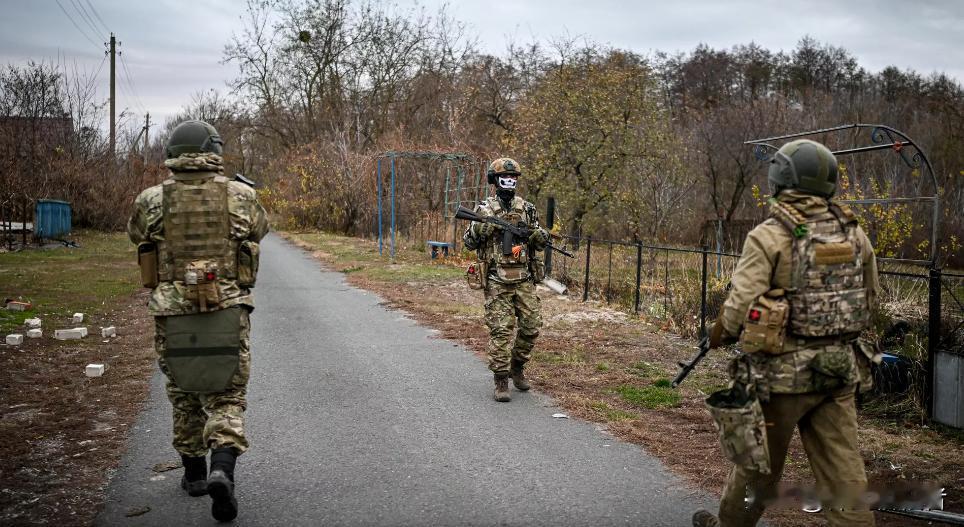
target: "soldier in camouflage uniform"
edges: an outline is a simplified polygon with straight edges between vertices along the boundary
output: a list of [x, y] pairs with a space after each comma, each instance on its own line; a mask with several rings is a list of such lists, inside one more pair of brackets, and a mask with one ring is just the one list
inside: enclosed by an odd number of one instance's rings
[[[185, 471], [180, 484], [191, 496], [212, 495], [212, 515], [219, 521], [229, 521], [237, 515], [237, 503], [234, 497], [234, 471], [236, 458], [249, 447], [244, 431], [244, 415], [250, 367], [249, 314], [254, 308], [250, 289], [255, 283], [260, 240], [268, 233], [267, 218], [251, 186], [222, 176], [221, 139], [212, 125], [199, 121], [185, 121], [174, 129], [167, 144], [165, 165], [171, 172], [171, 178], [139, 194], [128, 227], [129, 238], [138, 246], [138, 258], [144, 285], [153, 289], [147, 309], [155, 318], [155, 344], [159, 367], [167, 378], [166, 390], [173, 407], [173, 447], [180, 453]], [[211, 471], [209, 476], [205, 456], [211, 450]]]
[[874, 524], [873, 513], [856, 498], [866, 486], [866, 475], [857, 444], [855, 386], [869, 382], [869, 361], [878, 359], [870, 347], [856, 341], [858, 333], [868, 326], [869, 310], [879, 288], [874, 250], [849, 208], [831, 200], [836, 188], [838, 166], [835, 157], [824, 145], [804, 139], [785, 144], [773, 157], [768, 176], [771, 195], [771, 217], [749, 233], [719, 320], [710, 331], [711, 348], [741, 338], [746, 361], [750, 363], [763, 417], [757, 419], [759, 433], [734, 433], [716, 416], [722, 409], [714, 407], [714, 396], [708, 400], [720, 431], [725, 454], [741, 438], [757, 436], [758, 442], [745, 448], [745, 459], [753, 459], [752, 449], [762, 447], [762, 463], [737, 463], [731, 468], [722, 497], [718, 518], [706, 511], [698, 511], [693, 518], [694, 527], [756, 525], [768, 501], [775, 498], [791, 436], [798, 427], [814, 476], [830, 525], [864, 526]]
[[524, 366], [528, 362], [542, 323], [540, 301], [535, 291], [535, 283], [544, 279], [544, 266], [539, 254], [549, 241], [548, 233], [539, 226], [538, 216], [534, 205], [515, 195], [516, 182], [521, 173], [519, 165], [510, 158], [499, 158], [491, 163], [487, 172], [487, 181], [496, 187], [496, 196], [487, 198], [475, 208], [476, 215], [493, 216], [515, 225], [522, 223], [533, 232], [528, 239], [514, 240], [511, 254], [504, 254], [502, 230], [490, 223], [472, 222], [462, 236], [466, 249], [477, 250], [482, 267], [482, 278], [485, 297], [485, 321], [490, 333], [490, 338], [487, 348], [490, 369], [494, 375], [495, 388], [494, 399], [500, 402], [510, 402], [508, 383], [510, 375], [515, 387], [522, 392], [531, 388], [524, 374]]

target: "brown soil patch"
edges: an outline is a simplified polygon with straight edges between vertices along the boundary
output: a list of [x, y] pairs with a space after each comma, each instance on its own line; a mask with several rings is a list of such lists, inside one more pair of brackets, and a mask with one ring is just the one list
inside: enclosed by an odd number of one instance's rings
[[[579, 302], [542, 290], [544, 326], [527, 373], [536, 388], [554, 397], [570, 415], [602, 424], [615, 436], [642, 446], [696, 488], [720, 495], [729, 466], [719, 450], [715, 429], [702, 401], [712, 389], [725, 385], [726, 352], [716, 350], [708, 356], [679, 389], [679, 403], [650, 409], [628, 402], [616, 390], [621, 386], [647, 387], [674, 378], [679, 360], [688, 360], [695, 351], [695, 342], [664, 332], [666, 323], [623, 313], [596, 302]], [[944, 509], [964, 512], [960, 489], [964, 486], [964, 451], [961, 440], [933, 430], [862, 420], [860, 440], [870, 480], [879, 482], [940, 481], [950, 486]], [[388, 307], [405, 311], [421, 323], [438, 330], [438, 337], [460, 342], [484, 359], [487, 331], [482, 321], [482, 293], [472, 290], [461, 280], [428, 283], [389, 282], [365, 278], [364, 273], [348, 272], [349, 283], [376, 292], [384, 298]], [[798, 435], [791, 444], [783, 480], [785, 485], [812, 483], [812, 476]], [[289, 235], [289, 239], [335, 270], [353, 271], [365, 266], [391, 266], [386, 260], [373, 264], [368, 257], [363, 263], [335, 257], [324, 249]], [[764, 518], [772, 526], [826, 525], [823, 517], [789, 509], [768, 510]], [[877, 512], [878, 526], [923, 525], [919, 521]], [[355, 244], [360, 254], [371, 253], [370, 241], [339, 238], [338, 245]]]
[[[0, 345], [0, 448], [0, 525], [90, 525], [104, 501], [104, 490], [125, 449], [127, 431], [137, 416], [148, 393], [148, 383], [153, 370], [153, 328], [145, 310], [146, 292], [122, 299], [116, 307], [102, 313], [88, 314], [84, 324], [89, 330], [89, 336], [80, 341], [57, 341], [52, 338], [55, 327], [74, 327], [68, 320], [59, 326], [54, 318], [43, 319], [44, 338], [26, 341], [18, 347]], [[108, 367], [102, 378], [85, 377], [85, 366], [90, 363], [103, 363]], [[116, 326], [118, 337], [101, 339], [100, 326]]]

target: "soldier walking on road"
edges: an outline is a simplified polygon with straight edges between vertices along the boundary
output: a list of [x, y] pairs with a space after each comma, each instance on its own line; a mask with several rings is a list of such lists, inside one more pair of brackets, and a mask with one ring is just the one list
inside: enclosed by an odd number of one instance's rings
[[858, 499], [868, 483], [857, 443], [855, 388], [869, 385], [869, 361], [879, 360], [872, 346], [856, 337], [869, 326], [869, 311], [879, 288], [874, 250], [849, 207], [831, 201], [836, 189], [838, 166], [834, 155], [824, 145], [808, 140], [798, 140], [785, 144], [772, 158], [768, 175], [771, 196], [770, 217], [748, 234], [740, 261], [732, 277], [732, 287], [721, 314], [710, 333], [710, 348], [740, 339], [744, 354], [731, 364], [732, 388], [712, 394], [707, 402], [719, 429], [724, 453], [733, 462], [720, 503], [719, 518], [706, 511], [698, 511], [692, 519], [695, 527], [756, 525], [769, 501], [775, 498], [790, 440], [797, 426], [816, 481], [816, 489], [829, 523], [835, 526], [873, 526], [873, 513]]
[[[172, 176], [161, 184], [145, 189], [136, 199], [133, 213], [128, 223], [129, 238], [138, 246], [138, 261], [144, 286], [153, 289], [147, 309], [155, 318], [155, 345], [160, 369], [167, 378], [166, 390], [173, 407], [173, 447], [180, 453], [185, 470], [180, 485], [191, 496], [211, 495], [213, 518], [227, 522], [237, 517], [234, 476], [236, 458], [249, 447], [244, 431], [244, 415], [250, 367], [249, 316], [254, 306], [250, 290], [254, 285], [258, 268], [259, 242], [268, 232], [267, 218], [251, 186], [222, 176], [222, 140], [212, 125], [201, 121], [184, 121], [174, 129], [167, 144], [165, 164]], [[211, 470], [209, 475], [205, 458], [211, 451]]]
[[465, 248], [477, 251], [481, 265], [480, 275], [485, 295], [485, 319], [490, 335], [487, 351], [490, 369], [494, 375], [496, 401], [507, 402], [511, 399], [508, 387], [509, 376], [519, 391], [527, 391], [530, 386], [524, 374], [524, 366], [528, 362], [542, 323], [540, 300], [535, 291], [535, 284], [544, 278], [544, 264], [539, 255], [549, 241], [549, 234], [540, 227], [535, 206], [515, 194], [516, 185], [521, 172], [519, 165], [510, 158], [498, 158], [490, 164], [487, 171], [487, 182], [496, 187], [496, 196], [485, 199], [475, 209], [476, 214], [487, 217], [495, 217], [515, 225], [522, 224], [532, 232], [528, 239], [511, 239], [511, 251], [503, 250], [506, 233], [491, 223], [472, 222], [463, 235]]

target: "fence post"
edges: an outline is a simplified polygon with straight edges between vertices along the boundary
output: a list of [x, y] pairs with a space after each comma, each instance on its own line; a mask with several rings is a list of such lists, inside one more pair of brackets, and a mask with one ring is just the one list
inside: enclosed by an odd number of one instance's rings
[[606, 298], [607, 304], [610, 303], [611, 297], [611, 284], [612, 264], [612, 260], [613, 244], [609, 242], [608, 263], [608, 272], [607, 279]]
[[637, 240], [636, 249], [637, 247], [636, 262], [636, 278], [635, 301], [635, 311], [637, 315], [639, 313], [640, 301], [641, 272], [642, 243]]
[[935, 266], [929, 270], [928, 291], [928, 331], [927, 362], [925, 366], [925, 377], [924, 396], [927, 415], [929, 419], [933, 418], [934, 402], [934, 367], [937, 353], [940, 347], [941, 331], [941, 269]]
[[707, 300], [707, 271], [708, 263], [707, 259], [708, 255], [708, 248], [705, 244], [702, 249], [701, 296], [700, 321], [700, 332], [699, 336], [702, 340], [706, 335], [706, 324]]
[[591, 250], [591, 236], [587, 236], [586, 241], [586, 254], [587, 252], [585, 267], [584, 291], [583, 296], [583, 301], [588, 301], [589, 279], [590, 262]]

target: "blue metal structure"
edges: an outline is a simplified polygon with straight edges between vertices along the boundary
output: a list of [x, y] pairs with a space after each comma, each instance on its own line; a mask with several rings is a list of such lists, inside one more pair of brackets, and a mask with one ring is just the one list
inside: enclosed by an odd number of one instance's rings
[[38, 200], [35, 208], [34, 229], [36, 237], [40, 238], [53, 239], [61, 238], [71, 232], [72, 212], [70, 203], [64, 201], [52, 200]]
[[449, 180], [451, 176], [451, 166], [446, 166], [445, 199], [445, 209], [442, 213], [448, 218], [448, 208], [452, 207], [452, 217], [454, 222], [454, 210], [465, 201], [461, 199], [462, 190], [476, 190], [476, 202], [482, 189], [480, 171], [475, 178], [475, 186], [466, 187], [462, 180], [465, 176], [463, 165], [467, 163], [471, 166], [474, 162], [474, 158], [470, 154], [420, 151], [387, 151], [378, 156], [376, 163], [377, 197], [377, 214], [379, 246], [379, 255], [383, 253], [384, 236], [383, 231], [383, 195], [382, 166], [381, 162], [382, 158], [388, 158], [390, 165], [390, 212], [391, 216], [390, 221], [391, 237], [390, 244], [391, 258], [395, 258], [395, 242], [397, 226], [396, 217], [396, 159], [422, 159], [445, 162], [456, 166], [457, 178], [456, 196], [454, 200], [450, 198]]

